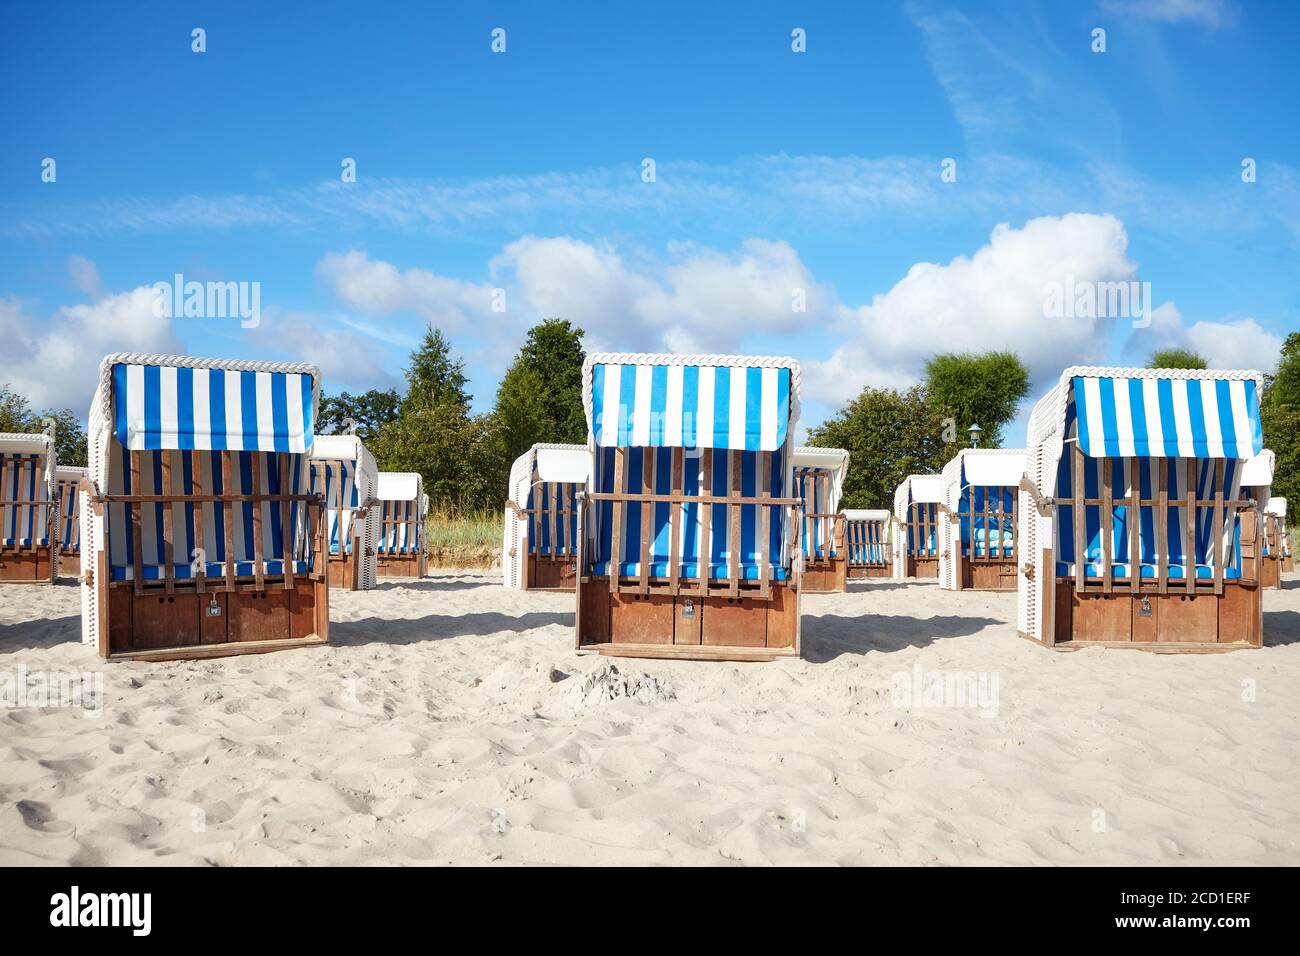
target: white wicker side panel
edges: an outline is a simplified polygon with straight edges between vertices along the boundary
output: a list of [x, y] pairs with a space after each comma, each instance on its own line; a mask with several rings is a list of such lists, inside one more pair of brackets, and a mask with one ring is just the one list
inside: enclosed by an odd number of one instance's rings
[[904, 576], [905, 563], [903, 557], [904, 541], [902, 524], [895, 521], [892, 525], [892, 577], [896, 580], [902, 580]]
[[[103, 526], [104, 518], [95, 514], [88, 492], [80, 492], [80, 524], [82, 543], [80, 554], [82, 569], [79, 585], [80, 589], [82, 620], [82, 639], [84, 643], [97, 648], [100, 593], [97, 586], [98, 556], [104, 546], [105, 535]], [[95, 582], [93, 586], [87, 583], [88, 578]]]
[[[374, 507], [367, 510], [363, 525], [362, 539], [363, 543], [363, 551], [360, 578], [360, 589], [371, 590], [378, 580], [377, 563], [376, 531], [378, 522], [378, 516]], [[364, 487], [360, 489], [361, 500], [372, 500], [377, 492], [376, 474], [373, 470], [364, 476]]]
[[939, 584], [942, 589], [949, 590], [956, 590], [956, 584], [955, 563], [953, 550], [955, 546], [953, 528], [953, 524], [947, 512], [940, 512], [937, 516], [938, 523], [939, 571]]
[[[79, 493], [79, 520], [81, 539], [81, 559], [80, 599], [82, 618], [82, 643], [97, 649], [99, 644], [98, 628], [100, 609], [100, 589], [107, 583], [99, 581], [99, 557], [105, 546], [104, 517], [96, 515], [88, 493], [83, 491]], [[98, 394], [92, 402], [88, 423], [88, 479], [100, 489], [107, 488], [106, 459], [109, 436], [100, 411], [101, 403]]]
[[[1021, 490], [1017, 497], [1017, 507], [1020, 518], [1018, 537], [1016, 544], [1021, 566], [1018, 570], [1017, 605], [1017, 630], [1035, 639], [1040, 632], [1037, 626], [1038, 609], [1041, 603], [1039, 593], [1042, 572], [1038, 565], [1042, 563], [1038, 553], [1038, 527], [1040, 519], [1027, 491]], [[1028, 575], [1024, 572], [1027, 566], [1033, 569]]]
[[[510, 508], [506, 508], [503, 520], [503, 540], [501, 562], [504, 587], [519, 590], [523, 588], [522, 571], [524, 550], [527, 546], [526, 535], [526, 523], [519, 520]], [[532, 473], [535, 450], [531, 450], [518, 458], [512, 465], [507, 492], [509, 500], [519, 507], [526, 507], [527, 493]]]

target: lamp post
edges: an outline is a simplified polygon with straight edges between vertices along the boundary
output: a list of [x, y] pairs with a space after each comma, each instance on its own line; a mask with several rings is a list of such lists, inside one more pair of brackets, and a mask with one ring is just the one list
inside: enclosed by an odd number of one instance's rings
[[979, 438], [982, 432], [981, 427], [977, 424], [972, 424], [968, 430], [971, 442], [971, 447], [975, 448], [979, 448]]

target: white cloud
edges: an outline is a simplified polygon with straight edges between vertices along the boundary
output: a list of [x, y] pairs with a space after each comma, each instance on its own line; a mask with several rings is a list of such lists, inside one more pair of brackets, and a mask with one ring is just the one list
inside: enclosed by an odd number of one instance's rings
[[1226, 369], [1251, 369], [1267, 373], [1275, 371], [1283, 341], [1281, 337], [1266, 330], [1253, 317], [1221, 321], [1197, 321], [1189, 326], [1185, 325], [1182, 314], [1173, 303], [1165, 303], [1153, 312], [1151, 326], [1147, 329], [1134, 331], [1125, 347], [1135, 364], [1144, 365], [1152, 353], [1159, 349], [1178, 348], [1188, 349], [1204, 357], [1211, 368]]
[[294, 361], [310, 363], [320, 367], [325, 390], [331, 394], [346, 390], [363, 390], [375, 387], [385, 388], [396, 386], [401, 379], [373, 341], [375, 337], [353, 331], [354, 324], [345, 317], [284, 310], [272, 307], [264, 311], [263, 320], [252, 334], [256, 337], [255, 351], [263, 358], [274, 352]]
[[1002, 223], [993, 229], [989, 242], [971, 256], [959, 256], [947, 264], [917, 263], [889, 291], [875, 296], [868, 306], [837, 310], [846, 341], [825, 362], [809, 362], [804, 378], [811, 397], [838, 404], [856, 395], [864, 385], [899, 387], [918, 380], [925, 359], [937, 352], [1008, 350], [1018, 352], [1036, 383], [1048, 382], [1064, 365], [1100, 361], [1105, 355], [1112, 320], [1103, 318], [1050, 318], [1045, 315], [1045, 290], [1055, 285], [1136, 280], [1138, 266], [1127, 257], [1127, 237], [1122, 223], [1113, 217], [1074, 213], [1063, 216], [1035, 218], [1018, 229]]
[[1235, 18], [1235, 9], [1222, 0], [1123, 0], [1103, 0], [1102, 8], [1112, 13], [1128, 15], [1137, 18], [1172, 24], [1185, 22], [1196, 23], [1211, 29], [1216, 29]]
[[790, 244], [750, 238], [731, 254], [687, 244], [670, 247], [668, 261], [634, 259], [631, 263], [612, 246], [595, 246], [567, 237], [542, 238], [530, 236], [510, 244], [493, 262], [493, 275], [510, 275], [524, 309], [538, 317], [563, 316], [587, 329], [593, 346], [686, 352], [736, 350], [748, 334], [791, 332], [826, 314], [831, 294], [817, 282]]
[[347, 252], [326, 254], [316, 267], [317, 277], [329, 284], [340, 300], [355, 309], [373, 314], [411, 312], [444, 329], [458, 329], [492, 314], [492, 288], [485, 284], [478, 285], [437, 275], [424, 269], [413, 268], [402, 271], [390, 263], [372, 259], [364, 252], [353, 250]]
[[155, 293], [151, 287], [140, 287], [133, 290], [105, 296], [94, 303], [60, 307], [47, 321], [36, 326], [14, 300], [0, 302], [0, 339], [7, 345], [0, 355], [0, 381], [27, 398], [36, 409], [69, 407], [84, 414], [96, 386], [100, 361], [106, 353], [130, 351], [174, 354], [184, 351], [175, 336], [170, 319], [154, 316]]
[[100, 299], [105, 291], [96, 266], [91, 260], [79, 255], [71, 255], [68, 262], [69, 273], [76, 288], [92, 300]]

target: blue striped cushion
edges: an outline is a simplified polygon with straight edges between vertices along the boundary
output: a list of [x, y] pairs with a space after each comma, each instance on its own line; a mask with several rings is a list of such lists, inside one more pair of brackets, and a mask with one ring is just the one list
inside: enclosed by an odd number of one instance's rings
[[[151, 581], [165, 581], [166, 571], [165, 565], [142, 565], [142, 580]], [[128, 581], [134, 579], [133, 568], [115, 565], [111, 567], [112, 581]], [[195, 577], [190, 564], [177, 564], [172, 566], [174, 580], [187, 580]], [[236, 577], [252, 577], [255, 573], [255, 562], [244, 561], [235, 563], [234, 568]], [[283, 575], [285, 565], [279, 560], [264, 561], [264, 574], [272, 576]], [[224, 564], [209, 562], [205, 565], [205, 573], [207, 577], [222, 577], [225, 572]], [[293, 561], [294, 574], [306, 574], [309, 569], [309, 561]]]
[[[756, 563], [742, 562], [739, 566], [740, 580], [751, 581], [759, 581], [759, 569]], [[650, 561], [649, 576], [655, 578], [667, 578], [670, 574], [668, 561]], [[709, 565], [710, 579], [730, 579], [730, 565], [713, 563]], [[620, 576], [639, 577], [640, 569], [640, 562], [621, 562], [619, 570]], [[694, 562], [681, 564], [679, 574], [682, 579], [695, 579], [698, 575], [698, 564]], [[785, 569], [776, 566], [769, 566], [770, 580], [786, 580]], [[604, 561], [594, 565], [592, 573], [598, 576], [607, 576], [609, 563]]]
[[[1085, 563], [1085, 578], [1103, 578], [1103, 568], [1100, 563]], [[1143, 563], [1140, 567], [1140, 579], [1158, 579], [1158, 569], [1156, 565]], [[1172, 580], [1185, 579], [1186, 572], [1182, 564], [1171, 564], [1168, 568], [1168, 578]], [[1057, 575], [1073, 577], [1075, 573], [1075, 564], [1057, 561]], [[1114, 563], [1112, 567], [1112, 575], [1116, 578], [1129, 578], [1129, 565], [1125, 563]], [[1196, 565], [1195, 575], [1197, 579], [1213, 579], [1214, 571], [1210, 565]], [[1239, 579], [1242, 575], [1236, 567], [1226, 567], [1224, 575], [1224, 579]]]

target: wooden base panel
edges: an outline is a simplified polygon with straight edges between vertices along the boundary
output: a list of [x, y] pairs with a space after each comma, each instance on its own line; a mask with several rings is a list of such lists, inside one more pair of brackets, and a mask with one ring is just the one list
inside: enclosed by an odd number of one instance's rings
[[377, 574], [381, 577], [424, 577], [427, 571], [426, 560], [423, 555], [388, 556], [381, 554], [377, 556]]
[[1282, 559], [1276, 556], [1262, 556], [1259, 560], [1259, 567], [1260, 583], [1262, 587], [1281, 589]]
[[623, 656], [722, 660], [770, 660], [777, 656], [799, 656], [799, 594], [791, 585], [773, 584], [766, 600], [755, 591], [743, 591], [737, 596], [610, 593], [607, 579], [592, 578], [580, 584], [578, 627], [578, 650]]
[[347, 590], [356, 590], [356, 576], [355, 557], [352, 553], [340, 558], [332, 555], [327, 563], [326, 574], [329, 587]]
[[883, 566], [873, 566], [869, 567], [853, 566], [849, 566], [847, 573], [847, 579], [851, 580], [881, 578], [888, 578], [892, 577], [892, 566], [887, 565]]
[[1223, 594], [1147, 593], [1140, 594], [1118, 593], [1076, 592], [1071, 581], [1060, 579], [1056, 583], [1054, 628], [1055, 646], [1062, 649], [1090, 646], [1134, 647], [1172, 652], [1258, 647], [1262, 645], [1262, 611], [1259, 587], [1253, 584], [1225, 584]]
[[0, 583], [48, 583], [53, 581], [52, 555], [49, 547], [38, 547], [34, 549], [6, 549], [0, 552]]
[[669, 645], [657, 644], [617, 644], [608, 643], [583, 645], [578, 653], [587, 654], [595, 653], [610, 657], [747, 662], [770, 662], [782, 658], [795, 658], [799, 654], [792, 648], [760, 648]]
[[64, 553], [59, 555], [58, 570], [58, 576], [64, 578], [79, 578], [81, 574], [81, 561], [79, 553]]
[[828, 562], [806, 563], [802, 578], [802, 586], [804, 593], [840, 593], [845, 590], [848, 577], [847, 559], [835, 558]]
[[525, 560], [525, 573], [524, 578], [526, 590], [540, 590], [573, 591], [576, 586], [576, 556], [568, 557], [538, 557], [528, 556]]
[[961, 564], [962, 589], [989, 591], [1015, 591], [1018, 586], [1017, 568], [1015, 562], [971, 560], [963, 557]]
[[277, 582], [268, 582], [267, 590], [240, 592], [208, 591], [200, 594], [191, 586], [168, 593], [164, 588], [150, 588], [137, 595], [130, 586], [107, 588], [107, 645], [101, 651], [107, 659], [171, 660], [255, 653], [328, 643], [328, 611], [327, 588], [323, 581], [299, 580], [287, 591]]
[[937, 557], [929, 558], [920, 558], [914, 557], [908, 559], [909, 577], [920, 578], [939, 578], [939, 561]]

